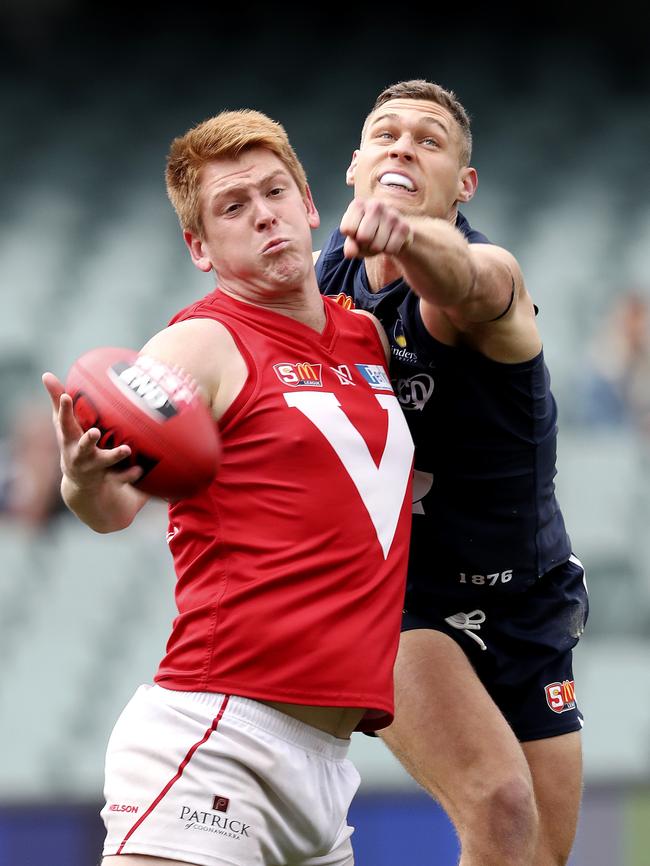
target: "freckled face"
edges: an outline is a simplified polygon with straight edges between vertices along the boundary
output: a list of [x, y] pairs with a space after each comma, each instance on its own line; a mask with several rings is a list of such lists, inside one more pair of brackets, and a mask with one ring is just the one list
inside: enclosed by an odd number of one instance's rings
[[303, 198], [297, 185], [288, 169], [275, 153], [260, 147], [247, 150], [238, 159], [216, 159], [202, 169], [200, 194], [204, 236], [202, 247], [222, 282], [241, 281], [269, 283], [269, 287], [278, 282], [285, 284], [301, 280], [312, 267], [312, 246], [311, 229], [319, 225], [318, 215], [309, 197]]
[[465, 175], [470, 169], [460, 165], [462, 139], [458, 124], [445, 108], [427, 100], [395, 99], [385, 103], [369, 117], [359, 150], [355, 151], [347, 176], [348, 183], [354, 186], [356, 196], [380, 198], [390, 203], [406, 214], [423, 215], [447, 219], [463, 196]]

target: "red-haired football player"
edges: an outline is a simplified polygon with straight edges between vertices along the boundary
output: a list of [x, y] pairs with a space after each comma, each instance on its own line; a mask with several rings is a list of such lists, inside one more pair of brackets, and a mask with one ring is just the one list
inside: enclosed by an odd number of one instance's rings
[[[173, 141], [167, 165], [167, 186], [195, 266], [217, 274], [217, 289], [180, 313], [142, 349], [149, 356], [185, 370], [200, 384], [219, 425], [223, 448], [221, 468], [208, 490], [170, 505], [170, 545], [176, 569], [178, 615], [153, 685], [141, 685], [119, 719], [109, 742], [106, 767], [104, 866], [169, 864], [351, 866], [353, 859], [346, 813], [360, 780], [346, 753], [353, 730], [374, 730], [391, 723], [393, 708], [392, 670], [399, 636], [409, 536], [412, 441], [387, 374], [385, 340], [375, 319], [320, 296], [312, 262], [311, 231], [319, 221], [302, 169], [281, 126], [257, 112], [223, 112]], [[130, 453], [127, 445], [103, 451], [97, 447], [99, 430], [80, 431], [70, 399], [55, 376], [46, 373], [43, 379], [52, 399], [62, 456], [64, 500], [81, 519], [100, 533], [127, 528], [147, 498], [132, 485], [141, 470], [112, 473], [110, 468]]]

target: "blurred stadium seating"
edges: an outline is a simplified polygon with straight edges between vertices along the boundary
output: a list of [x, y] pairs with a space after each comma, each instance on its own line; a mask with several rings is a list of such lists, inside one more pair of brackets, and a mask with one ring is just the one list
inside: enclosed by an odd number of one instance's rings
[[[592, 609], [588, 630], [575, 660], [579, 699], [586, 714], [585, 743], [587, 806], [584, 828], [618, 821], [618, 807], [599, 799], [602, 786], [647, 785], [650, 775], [650, 439], [629, 426], [588, 427], [576, 412], [578, 384], [589, 344], [616, 293], [633, 284], [650, 294], [650, 116], [647, 111], [648, 77], [625, 88], [594, 50], [578, 54], [561, 40], [543, 45], [527, 57], [526, 86], [506, 77], [505, 66], [483, 50], [480, 82], [444, 50], [415, 72], [454, 87], [475, 117], [475, 160], [481, 179], [479, 194], [465, 211], [472, 223], [518, 255], [535, 301], [560, 410], [559, 493], [576, 552], [586, 565]], [[185, 303], [210, 290], [210, 280], [191, 267], [162, 183], [164, 156], [171, 137], [219, 109], [251, 106], [267, 111], [285, 124], [307, 168], [323, 222], [316, 241], [321, 243], [349, 198], [342, 175], [370, 97], [390, 81], [410, 76], [413, 67], [355, 68], [355, 89], [348, 88], [351, 67], [340, 67], [306, 87], [277, 89], [259, 70], [241, 70], [235, 86], [204, 62], [201, 85], [184, 91], [176, 77], [178, 64], [195, 62], [191, 55], [175, 55], [172, 31], [122, 45], [117, 63], [84, 81], [72, 59], [61, 56], [55, 84], [44, 74], [4, 76], [0, 81], [3, 110], [0, 157], [7, 170], [0, 175], [0, 280], [5, 301], [0, 319], [0, 437], [4, 434], [19, 399], [32, 392], [40, 400], [38, 376], [46, 368], [63, 376], [76, 355], [97, 345], [139, 346]], [[38, 534], [7, 518], [0, 522], [0, 718], [0, 802], [97, 801], [101, 790], [105, 742], [118, 712], [138, 683], [149, 680], [161, 655], [173, 613], [171, 559], [164, 544], [165, 509], [153, 503], [126, 534], [99, 537], [63, 514]], [[378, 741], [357, 736], [352, 751], [363, 778], [362, 793], [395, 791], [418, 799], [415, 786]], [[590, 844], [583, 830], [574, 866], [624, 866], [617, 853]], [[17, 858], [3, 860], [3, 826], [0, 820], [0, 863], [24, 866]], [[101, 44], [101, 64], [113, 60], [107, 45]], [[257, 35], [247, 50], [260, 49], [265, 35]], [[92, 64], [89, 53], [76, 62]]]

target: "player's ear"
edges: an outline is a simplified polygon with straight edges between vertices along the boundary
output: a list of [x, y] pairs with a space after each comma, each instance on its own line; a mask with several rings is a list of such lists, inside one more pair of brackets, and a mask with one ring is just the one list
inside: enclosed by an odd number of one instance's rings
[[320, 217], [315, 205], [313, 199], [309, 185], [306, 185], [305, 195], [302, 197], [307, 211], [308, 221], [309, 224], [312, 229], [318, 228], [320, 224]]
[[354, 186], [354, 181], [359, 151], [355, 150], [352, 156], [351, 162], [346, 172], [346, 184], [349, 186]]
[[212, 269], [212, 264], [209, 256], [204, 246], [202, 239], [188, 231], [184, 231], [183, 236], [186, 244], [188, 248], [194, 265], [201, 271], [208, 272]]
[[468, 202], [475, 194], [478, 184], [478, 179], [476, 170], [471, 167], [463, 167], [459, 173], [458, 186], [458, 193], [457, 202]]

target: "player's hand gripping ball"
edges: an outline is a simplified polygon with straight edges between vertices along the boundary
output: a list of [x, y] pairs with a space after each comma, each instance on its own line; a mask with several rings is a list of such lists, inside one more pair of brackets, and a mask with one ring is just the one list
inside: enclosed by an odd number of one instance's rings
[[142, 467], [144, 473], [134, 486], [149, 494], [166, 499], [175, 500], [196, 494], [213, 480], [219, 465], [221, 449], [217, 426], [194, 381], [185, 373], [130, 349], [104, 347], [94, 349], [80, 356], [72, 365], [65, 384], [65, 391], [72, 397], [75, 417], [84, 431], [94, 426], [102, 432], [97, 447], [112, 448], [125, 443], [131, 448], [131, 455], [114, 468], [122, 469], [135, 464]]

